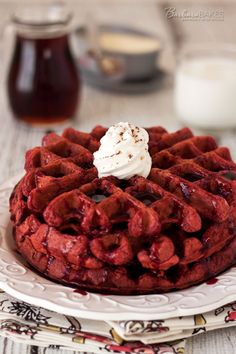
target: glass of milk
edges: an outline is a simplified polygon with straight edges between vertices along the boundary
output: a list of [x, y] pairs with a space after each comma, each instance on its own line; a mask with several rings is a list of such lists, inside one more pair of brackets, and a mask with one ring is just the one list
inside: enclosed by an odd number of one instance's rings
[[236, 127], [236, 47], [226, 45], [222, 48], [193, 48], [185, 49], [180, 57], [177, 67], [175, 77], [175, 91], [174, 93], [175, 107], [178, 118], [186, 124], [202, 129], [213, 129], [217, 130], [224, 129], [228, 129]]

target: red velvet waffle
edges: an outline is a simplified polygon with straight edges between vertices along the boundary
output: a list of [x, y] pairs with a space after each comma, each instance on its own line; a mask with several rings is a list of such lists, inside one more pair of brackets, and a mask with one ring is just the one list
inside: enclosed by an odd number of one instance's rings
[[184, 288], [203, 282], [228, 268], [236, 262], [236, 164], [232, 161], [228, 148], [219, 147], [211, 136], [195, 137], [187, 127], [174, 133], [168, 133], [161, 126], [147, 129], [150, 136], [149, 148], [153, 163], [153, 167], [148, 178], [134, 177], [127, 181], [119, 180], [114, 177], [97, 178], [97, 171], [93, 164], [93, 152], [99, 148], [99, 140], [107, 130], [99, 125], [88, 134], [66, 128], [61, 138], [53, 132], [44, 137], [42, 147], [36, 147], [26, 153], [25, 175], [15, 188], [10, 199], [11, 218], [14, 225], [14, 235], [18, 250], [31, 265], [48, 277], [85, 289], [103, 293], [128, 294], [156, 293]]

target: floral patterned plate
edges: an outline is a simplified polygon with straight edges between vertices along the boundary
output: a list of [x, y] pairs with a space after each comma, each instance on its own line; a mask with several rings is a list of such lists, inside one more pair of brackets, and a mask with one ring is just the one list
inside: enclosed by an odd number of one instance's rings
[[11, 191], [21, 176], [17, 176], [4, 183], [0, 188], [0, 286], [4, 291], [17, 298], [33, 305], [40, 306], [67, 315], [71, 315], [89, 319], [106, 320], [145, 320], [162, 319], [180, 316], [192, 315], [212, 310], [236, 299], [236, 267], [232, 268], [221, 275], [216, 279], [212, 279], [206, 283], [184, 290], [170, 293], [153, 295], [127, 296], [123, 296], [103, 295], [83, 292], [79, 294], [75, 289], [58, 284], [46, 279], [29, 269], [15, 249], [12, 237], [12, 231], [9, 218], [8, 205], [8, 201]]

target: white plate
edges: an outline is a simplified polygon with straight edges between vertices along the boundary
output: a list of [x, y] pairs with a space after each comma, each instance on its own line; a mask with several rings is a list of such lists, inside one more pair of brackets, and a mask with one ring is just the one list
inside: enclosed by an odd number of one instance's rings
[[107, 296], [91, 293], [85, 295], [75, 292], [72, 288], [57, 284], [42, 277], [35, 273], [24, 265], [24, 262], [14, 249], [14, 244], [11, 233], [11, 227], [9, 219], [8, 204], [8, 199], [13, 187], [19, 179], [19, 176], [8, 181], [0, 187], [0, 287], [9, 294], [19, 299], [38, 306], [61, 313], [90, 319], [105, 320], [143, 320], [162, 319], [180, 316], [191, 315], [212, 310], [229, 302], [236, 300], [236, 268], [234, 267], [218, 277], [216, 282], [211, 284], [204, 284], [180, 291], [165, 294], [133, 296]]

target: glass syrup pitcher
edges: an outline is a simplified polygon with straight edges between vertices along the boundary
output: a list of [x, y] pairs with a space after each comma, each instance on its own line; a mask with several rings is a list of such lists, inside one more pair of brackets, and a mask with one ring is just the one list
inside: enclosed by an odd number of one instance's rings
[[20, 10], [12, 16], [12, 24], [15, 30], [15, 41], [14, 48], [7, 79], [7, 88], [10, 107], [14, 115], [17, 119], [33, 125], [49, 125], [61, 123], [74, 118], [79, 101], [80, 87], [79, 72], [69, 46], [70, 23], [72, 18], [71, 13], [62, 9], [59, 11], [50, 11], [50, 7], [29, 7], [26, 9]]

